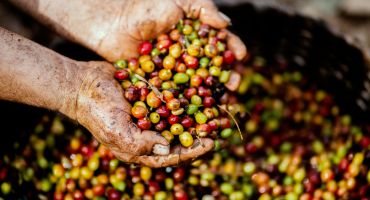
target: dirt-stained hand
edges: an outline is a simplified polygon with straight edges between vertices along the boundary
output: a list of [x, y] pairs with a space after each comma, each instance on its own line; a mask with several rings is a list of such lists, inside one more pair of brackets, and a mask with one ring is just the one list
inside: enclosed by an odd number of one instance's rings
[[213, 148], [213, 141], [209, 139], [202, 139], [201, 143], [198, 139], [192, 147], [186, 148], [177, 146], [172, 148], [169, 155], [152, 155], [153, 146], [157, 144], [167, 147], [169, 145], [165, 138], [153, 131], [142, 131], [131, 121], [130, 112], [131, 106], [124, 98], [122, 89], [118, 82], [114, 80], [113, 75], [115, 70], [113, 66], [105, 62], [81, 62], [78, 64], [86, 66], [86, 70], [83, 70], [84, 77], [78, 93], [77, 100], [76, 111], [66, 112], [67, 113], [73, 113], [75, 119], [89, 130], [95, 137], [100, 142], [106, 146], [120, 159], [126, 162], [142, 164], [152, 167], [162, 167], [179, 164], [179, 163], [193, 159], [209, 151]]

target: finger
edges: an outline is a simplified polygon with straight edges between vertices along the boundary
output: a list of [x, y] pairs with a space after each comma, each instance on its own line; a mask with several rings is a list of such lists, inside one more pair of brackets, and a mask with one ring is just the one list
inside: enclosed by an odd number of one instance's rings
[[230, 50], [234, 53], [235, 57], [237, 60], [241, 60], [245, 58], [247, 55], [247, 49], [245, 45], [241, 39], [237, 36], [229, 31], [228, 32], [227, 45]]
[[214, 142], [210, 139], [203, 138], [200, 140], [196, 140], [192, 147], [186, 148], [178, 146], [176, 147], [172, 150], [170, 155], [166, 156], [139, 156], [136, 161], [140, 164], [156, 168], [163, 167], [172, 166], [177, 165], [183, 162], [195, 159], [200, 156], [208, 152], [213, 149], [214, 145]]
[[198, 18], [204, 23], [208, 24], [213, 27], [219, 29], [227, 27], [230, 23], [230, 19], [227, 16], [220, 12], [218, 10], [214, 3], [210, 0], [176, 0], [177, 4], [183, 9], [187, 16], [188, 17], [194, 18]]
[[111, 151], [116, 158], [126, 163], [136, 163], [136, 158], [138, 158], [134, 155], [123, 152], [116, 151], [111, 149]]
[[138, 134], [134, 136], [134, 139], [143, 146], [144, 149], [145, 147], [145, 154], [151, 154], [154, 150], [154, 153], [162, 155], [168, 155], [169, 151], [169, 145], [167, 140], [162, 136], [158, 133], [153, 131], [143, 131]]

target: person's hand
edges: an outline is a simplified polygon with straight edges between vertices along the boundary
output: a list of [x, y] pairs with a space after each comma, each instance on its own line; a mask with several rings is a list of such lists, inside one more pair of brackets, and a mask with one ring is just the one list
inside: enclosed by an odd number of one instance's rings
[[[163, 0], [159, 1], [147, 0], [122, 0], [118, 1], [106, 0], [76, 0], [67, 2], [63, 1], [41, 0], [30, 1], [18, 0], [10, 0], [10, 1], [35, 17], [41, 22], [48, 26], [50, 26], [60, 34], [67, 38], [83, 45], [96, 52], [109, 61], [113, 62], [119, 59], [126, 59], [137, 56], [137, 51], [139, 43], [143, 41], [156, 38], [159, 34], [167, 32], [172, 28], [185, 16], [199, 18], [202, 22], [219, 29], [227, 28], [230, 23], [229, 18], [219, 12], [212, 0]], [[227, 39], [228, 48], [233, 51], [237, 59], [241, 59], [246, 56], [246, 47], [238, 37], [230, 32]]]
[[[200, 142], [197, 140], [193, 146], [188, 148], [174, 147], [169, 155], [152, 155], [153, 146], [156, 144], [167, 146], [168, 144], [165, 138], [153, 131], [142, 131], [131, 121], [130, 112], [131, 106], [124, 98], [122, 89], [118, 82], [113, 79], [113, 75], [115, 70], [113, 66], [104, 62], [79, 62], [78, 64], [82, 70], [77, 73], [84, 73], [82, 83], [78, 92], [76, 105], [69, 106], [67, 105], [62, 107], [66, 109], [61, 111], [76, 120], [90, 131], [95, 137], [100, 142], [110, 149], [120, 160], [131, 163], [136, 163], [146, 165], [152, 167], [161, 167], [180, 164], [178, 163], [193, 159], [209, 151], [213, 148], [213, 141], [209, 139], [204, 139]], [[68, 110], [70, 108], [74, 110]]]
[[[118, 10], [118, 13], [108, 13], [116, 16], [112, 22], [106, 22], [111, 24], [107, 30], [102, 30], [100, 26], [90, 26], [97, 29], [91, 33], [96, 34], [86, 40], [90, 39], [94, 40], [104, 33], [105, 35], [97, 42], [97, 46], [91, 48], [110, 61], [115, 61], [122, 58], [138, 57], [137, 47], [142, 41], [156, 38], [159, 34], [167, 32], [177, 24], [179, 20], [183, 18], [184, 13], [189, 17], [195, 17], [215, 28], [221, 29], [226, 27], [230, 24], [230, 20], [223, 14], [219, 12], [214, 4], [211, 0], [163, 0], [159, 1], [147, 0], [141, 0], [137, 1], [121, 1], [122, 9]], [[234, 52], [236, 58], [240, 60], [246, 56], [246, 48], [242, 41], [235, 35], [229, 32], [228, 39], [228, 48]], [[94, 23], [92, 20], [90, 23]]]

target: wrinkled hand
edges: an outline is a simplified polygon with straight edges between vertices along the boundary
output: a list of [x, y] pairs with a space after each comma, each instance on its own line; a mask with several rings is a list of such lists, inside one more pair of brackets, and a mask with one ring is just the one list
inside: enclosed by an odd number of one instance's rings
[[[98, 37], [100, 41], [92, 49], [96, 51], [101, 55], [110, 61], [115, 61], [122, 58], [138, 57], [137, 48], [141, 41], [156, 38], [159, 34], [167, 32], [177, 24], [179, 20], [183, 18], [184, 13], [189, 17], [194, 17], [198, 18], [203, 22], [220, 29], [225, 28], [230, 24], [230, 20], [226, 16], [219, 12], [211, 0], [163, 0], [159, 1], [147, 0], [133, 0], [131, 1], [121, 1], [119, 6], [114, 5], [119, 8], [118, 13], [107, 13], [110, 14], [115, 14], [116, 18], [111, 21], [109, 26], [109, 30], [102, 30], [100, 26], [92, 26], [90, 27], [100, 29], [92, 32], [94, 35], [90, 39], [96, 40]], [[229, 33], [227, 41], [228, 48], [234, 52], [236, 58], [240, 60], [246, 56], [246, 48], [242, 41], [234, 34]], [[99, 37], [103, 33], [105, 37]], [[91, 44], [92, 42], [86, 42]]]
[[91, 132], [97, 140], [106, 146], [121, 160], [126, 162], [146, 165], [152, 167], [161, 167], [173, 165], [195, 158], [207, 152], [213, 148], [213, 141], [209, 139], [202, 139], [202, 146], [198, 140], [191, 148], [174, 147], [169, 155], [162, 156], [156, 155], [151, 155], [154, 144], [168, 145], [168, 143], [163, 137], [152, 131], [142, 131], [131, 121], [130, 112], [131, 106], [124, 98], [122, 89], [118, 82], [113, 79], [114, 67], [107, 63], [103, 62], [80, 62], [79, 65], [84, 65], [83, 70], [84, 76], [82, 84], [78, 93], [75, 116], [74, 118]]

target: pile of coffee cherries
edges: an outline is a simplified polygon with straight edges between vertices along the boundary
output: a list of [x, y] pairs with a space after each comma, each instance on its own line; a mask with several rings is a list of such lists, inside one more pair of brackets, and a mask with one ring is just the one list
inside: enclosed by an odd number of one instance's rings
[[236, 66], [236, 70], [244, 75], [236, 98], [234, 93], [226, 92], [219, 99], [226, 104], [231, 103], [228, 109], [232, 112], [241, 108], [232, 104], [239, 99], [249, 114], [239, 116], [242, 129], [246, 137], [242, 141], [238, 134], [233, 134], [226, 140], [218, 140], [215, 151], [207, 157], [199, 158], [189, 165], [154, 169], [126, 164], [117, 160], [104, 146], [98, 144], [89, 133], [77, 129], [74, 125], [52, 117], [44, 117], [33, 131], [27, 132], [23, 138], [30, 137], [27, 143], [18, 142], [14, 144], [14, 149], [2, 155], [0, 162], [0, 199], [103, 199], [152, 199], [156, 200], [167, 199], [183, 200], [194, 199], [208, 200], [221, 199], [241, 200], [246, 199], [271, 200], [275, 199], [296, 200], [324, 200], [349, 199], [370, 200], [370, 124], [356, 124], [349, 115], [341, 113], [332, 96], [310, 81], [283, 60], [267, 61], [261, 57], [254, 57], [246, 67]]
[[226, 113], [219, 108], [220, 104], [219, 97], [226, 89], [225, 85], [229, 84], [230, 75], [241, 79], [236, 72], [231, 71], [235, 59], [233, 54], [226, 46], [227, 30], [215, 30], [206, 24], [202, 24], [199, 20], [186, 19], [180, 21], [175, 29], [166, 34], [162, 34], [152, 41], [146, 41], [140, 44], [138, 51], [140, 55], [138, 58], [132, 58], [128, 60], [120, 60], [115, 63], [117, 70], [114, 77], [121, 83], [124, 90], [124, 96], [132, 105], [131, 113], [138, 127], [143, 130], [153, 130], [159, 132], [171, 143], [174, 139], [179, 141], [185, 148], [192, 145], [195, 138], [202, 137], [217, 137], [220, 132], [223, 137], [232, 135], [232, 124]]

